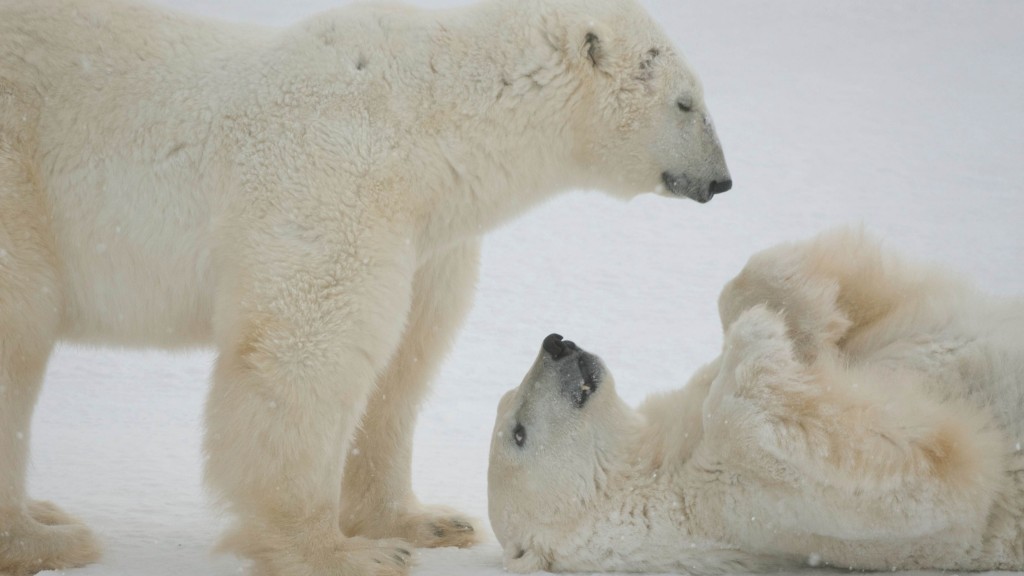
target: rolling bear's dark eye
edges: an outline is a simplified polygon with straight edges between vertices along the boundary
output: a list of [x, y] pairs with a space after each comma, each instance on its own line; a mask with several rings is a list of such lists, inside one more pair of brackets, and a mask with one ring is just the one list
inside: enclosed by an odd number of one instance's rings
[[687, 98], [682, 98], [677, 101], [677, 105], [680, 110], [684, 112], [692, 112], [692, 101]]
[[525, 429], [521, 423], [517, 423], [517, 424], [513, 431], [513, 437], [515, 442], [517, 446], [521, 447], [524, 445], [526, 437], [526, 433]]

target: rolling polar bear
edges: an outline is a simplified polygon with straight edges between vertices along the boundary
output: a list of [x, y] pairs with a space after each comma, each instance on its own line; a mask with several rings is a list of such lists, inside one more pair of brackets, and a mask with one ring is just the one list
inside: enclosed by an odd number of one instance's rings
[[469, 546], [476, 538], [472, 524], [454, 511], [420, 505], [410, 489], [411, 437], [419, 403], [472, 299], [480, 234], [560, 191], [587, 186], [625, 198], [650, 190], [704, 202], [732, 185], [696, 76], [635, 0], [493, 0], [461, 9], [425, 11], [393, 4], [362, 4], [322, 14], [284, 30], [210, 21], [121, 0], [9, 0], [0, 5], [0, 573], [20, 575], [95, 561], [99, 550], [88, 528], [53, 505], [28, 498], [25, 482], [31, 414], [53, 344], [60, 340], [100, 345], [174, 347], [214, 345], [218, 353], [206, 410], [206, 480], [238, 520], [222, 546], [252, 558], [258, 575], [321, 576], [404, 574], [412, 546]]
[[1024, 300], [990, 298], [945, 271], [904, 262], [859, 231], [839, 230], [804, 243], [782, 245], [759, 254], [725, 288], [718, 303], [726, 338], [721, 356], [697, 372], [683, 389], [649, 398], [637, 412], [618, 399], [611, 374], [598, 358], [557, 335], [550, 335], [522, 384], [502, 398], [493, 436], [489, 474], [489, 517], [512, 571], [675, 571], [697, 574], [775, 570], [809, 564], [861, 569], [1021, 570], [1024, 566], [1024, 455], [1020, 451], [1024, 415]]

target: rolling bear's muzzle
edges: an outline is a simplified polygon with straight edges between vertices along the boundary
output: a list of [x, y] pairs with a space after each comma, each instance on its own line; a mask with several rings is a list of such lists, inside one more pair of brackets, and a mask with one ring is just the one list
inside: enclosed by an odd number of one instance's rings
[[598, 357], [581, 349], [574, 342], [564, 339], [560, 334], [551, 334], [544, 339], [542, 346], [542, 354], [546, 355], [550, 361], [546, 370], [554, 370], [561, 389], [562, 395], [570, 399], [577, 408], [582, 408], [588, 399], [598, 389], [603, 373], [603, 367]]

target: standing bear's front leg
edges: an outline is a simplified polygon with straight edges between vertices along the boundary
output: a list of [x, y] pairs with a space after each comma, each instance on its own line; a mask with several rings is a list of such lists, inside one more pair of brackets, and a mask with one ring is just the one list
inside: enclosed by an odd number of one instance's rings
[[414, 428], [418, 411], [430, 383], [469, 309], [477, 275], [479, 256], [479, 241], [474, 240], [458, 246], [432, 258], [420, 266], [415, 275], [411, 309], [401, 344], [370, 398], [366, 413], [347, 461], [342, 489], [341, 525], [345, 533], [373, 537], [399, 537], [421, 547], [470, 546], [478, 542], [478, 536], [469, 520], [450, 510], [421, 506], [412, 491], [411, 466]]
[[[337, 230], [315, 230], [316, 222], [295, 225], [290, 214], [269, 219], [261, 229], [277, 231], [248, 238], [232, 251], [220, 289], [216, 325], [219, 353], [206, 412], [206, 476], [210, 485], [238, 517], [238, 524], [221, 546], [252, 558], [259, 576], [387, 576], [405, 574], [411, 558], [411, 546], [400, 540], [375, 540], [344, 536], [339, 526], [339, 489], [346, 453], [376, 380], [397, 346], [409, 308], [414, 256], [403, 238], [386, 236], [387, 223], [365, 228], [374, 231], [357, 238]], [[327, 239], [345, 240], [343, 245], [328, 244]]]

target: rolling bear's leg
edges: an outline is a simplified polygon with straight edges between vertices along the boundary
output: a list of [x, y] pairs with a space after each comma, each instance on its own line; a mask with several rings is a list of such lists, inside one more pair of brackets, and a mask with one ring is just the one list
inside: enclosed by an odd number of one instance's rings
[[739, 274], [724, 287], [719, 300], [719, 308], [724, 330], [746, 310], [760, 304], [783, 313], [798, 358], [806, 362], [812, 361], [825, 349], [843, 348], [863, 330], [900, 307], [922, 301], [927, 294], [959, 289], [940, 271], [910, 263], [883, 251], [879, 243], [859, 229], [840, 229], [828, 232], [806, 241], [776, 246], [754, 255]]
[[[751, 535], [751, 518], [758, 518], [765, 529], [761, 537], [779, 544], [821, 546], [820, 536], [831, 542], [906, 541], [959, 530], [964, 535], [952, 541], [963, 541], [979, 535], [1003, 478], [1002, 459], [1006, 443], [987, 417], [966, 403], [932, 398], [925, 393], [913, 373], [866, 366], [851, 368], [829, 356], [809, 365], [798, 361], [782, 315], [763, 306], [755, 306], [739, 316], [727, 333], [721, 368], [704, 405], [706, 452], [744, 479], [735, 520]], [[772, 540], [772, 534], [805, 534], [800, 538]], [[854, 564], [849, 554], [840, 560], [855, 567], [874, 568], [879, 566]], [[799, 554], [816, 553], [816, 549], [787, 551]], [[848, 554], [856, 548], [833, 547]]]

